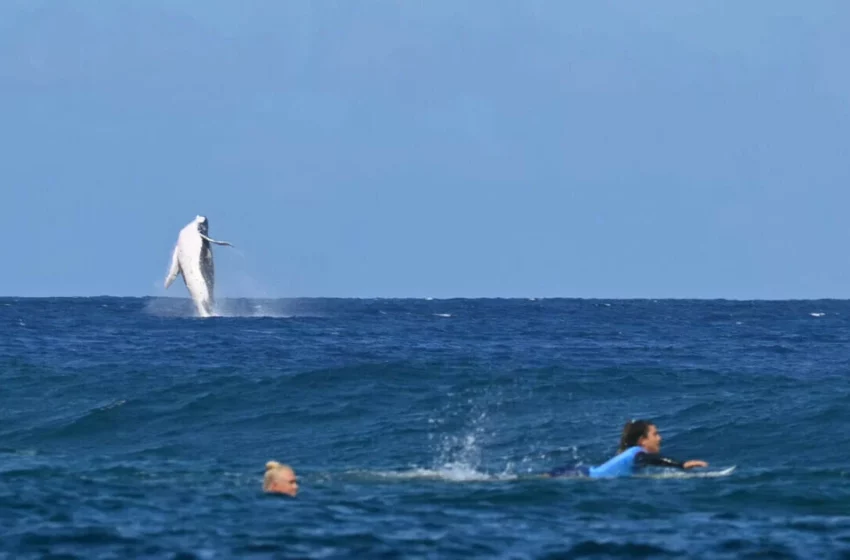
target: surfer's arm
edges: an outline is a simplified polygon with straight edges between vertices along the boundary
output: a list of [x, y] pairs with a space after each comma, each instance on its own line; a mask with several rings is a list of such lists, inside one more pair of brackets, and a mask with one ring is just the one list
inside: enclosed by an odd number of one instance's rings
[[635, 462], [636, 466], [643, 467], [651, 466], [683, 469], [685, 468], [684, 463], [661, 455], [657, 453], [652, 453], [640, 452], [635, 457]]
[[635, 465], [642, 467], [651, 466], [683, 469], [685, 468], [684, 463], [661, 455], [657, 453], [652, 453], [640, 452], [635, 457]]
[[688, 469], [696, 467], [706, 467], [707, 463], [697, 460], [691, 460], [683, 462], [669, 458], [657, 453], [651, 453], [641, 452], [636, 455], [635, 460], [636, 465], [640, 467], [651, 466], [682, 469]]
[[232, 247], [233, 245], [230, 243], [225, 241], [221, 241], [215, 240], [206, 236], [202, 234], [200, 234], [201, 237], [211, 243], [219, 245], [228, 246]]

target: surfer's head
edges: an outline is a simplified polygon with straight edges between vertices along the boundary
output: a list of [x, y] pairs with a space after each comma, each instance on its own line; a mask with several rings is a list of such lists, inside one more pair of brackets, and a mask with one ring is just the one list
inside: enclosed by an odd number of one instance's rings
[[656, 426], [648, 420], [629, 420], [624, 427], [622, 433], [618, 453], [634, 446], [640, 446], [650, 453], [657, 453], [660, 451], [662, 438], [658, 432]]
[[297, 478], [294, 471], [290, 466], [273, 461], [266, 462], [263, 484], [263, 489], [265, 492], [286, 494], [295, 498], [299, 488]]

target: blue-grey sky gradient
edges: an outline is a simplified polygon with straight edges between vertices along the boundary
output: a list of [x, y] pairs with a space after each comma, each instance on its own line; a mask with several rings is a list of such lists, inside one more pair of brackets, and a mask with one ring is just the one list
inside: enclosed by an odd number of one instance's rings
[[0, 257], [0, 296], [186, 295], [180, 280], [167, 293], [161, 286], [178, 231], [199, 213], [209, 217], [211, 236], [233, 242], [238, 249], [216, 248], [219, 296], [274, 297], [551, 297], [850, 298], [850, 260], [846, 255], [850, 193], [850, 2], [683, 2], [441, 1], [92, 1], [68, 2], [15, 0], [0, 3]]

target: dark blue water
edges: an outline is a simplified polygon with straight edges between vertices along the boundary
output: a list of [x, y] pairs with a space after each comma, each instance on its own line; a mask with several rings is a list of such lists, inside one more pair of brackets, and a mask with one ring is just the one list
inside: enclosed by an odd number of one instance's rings
[[[218, 318], [192, 319], [190, 302], [179, 299], [3, 299], [0, 307], [0, 558], [334, 558], [777, 557], [850, 558], [850, 301], [741, 302], [714, 301], [466, 300], [324, 300], [226, 301]], [[623, 422], [639, 417], [657, 421], [665, 453], [679, 459], [705, 459], [713, 471], [737, 464], [737, 470], [724, 477], [653, 477], [600, 481], [539, 479], [530, 475], [561, 465], [600, 463], [614, 452]], [[270, 458], [293, 465], [301, 479], [301, 492], [295, 500], [261, 493], [262, 468]]]

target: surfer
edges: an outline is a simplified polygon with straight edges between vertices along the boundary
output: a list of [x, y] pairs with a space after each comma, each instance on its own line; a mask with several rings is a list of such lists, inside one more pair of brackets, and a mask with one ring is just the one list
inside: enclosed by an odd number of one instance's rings
[[266, 463], [263, 485], [263, 491], [269, 493], [274, 493], [285, 494], [295, 498], [299, 488], [298, 480], [292, 467], [272, 460]]
[[646, 420], [633, 420], [626, 423], [623, 429], [617, 455], [601, 465], [593, 467], [560, 467], [548, 472], [545, 476], [554, 477], [580, 477], [603, 478], [629, 476], [637, 473], [645, 467], [663, 467], [681, 469], [689, 469], [709, 466], [706, 462], [699, 460], [692, 460], [681, 462], [661, 455], [660, 451], [662, 438], [654, 424]]

